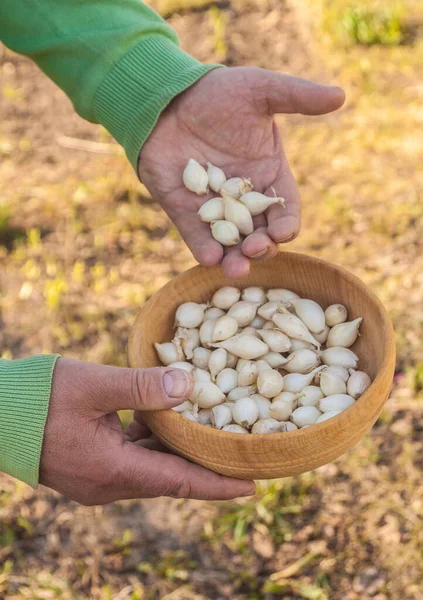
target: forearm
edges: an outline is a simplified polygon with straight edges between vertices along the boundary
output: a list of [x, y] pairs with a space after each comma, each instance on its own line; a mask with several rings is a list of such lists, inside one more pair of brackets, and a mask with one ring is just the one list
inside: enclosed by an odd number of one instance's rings
[[8, 47], [31, 58], [70, 98], [79, 114], [87, 120], [103, 124], [125, 149], [131, 162], [135, 168], [140, 149], [154, 126], [161, 112], [174, 97], [195, 82], [212, 67], [203, 65], [182, 51], [178, 46], [177, 36], [161, 17], [138, 0], [97, 0], [93, 2], [81, 0], [1, 0], [0, 5], [0, 38]]
[[14, 361], [0, 360], [0, 471], [5, 472], [25, 482], [34, 487], [38, 484], [39, 467], [45, 423], [47, 418], [54, 366], [59, 355], [40, 355], [34, 357]]

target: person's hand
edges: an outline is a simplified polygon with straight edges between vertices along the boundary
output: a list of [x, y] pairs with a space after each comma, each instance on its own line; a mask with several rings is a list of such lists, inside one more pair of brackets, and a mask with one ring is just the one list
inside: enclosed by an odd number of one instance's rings
[[[339, 87], [327, 86], [257, 68], [220, 68], [210, 72], [189, 89], [174, 99], [161, 116], [140, 154], [139, 171], [141, 179], [175, 224], [195, 257], [202, 265], [210, 266], [222, 263], [224, 273], [230, 277], [242, 277], [249, 273], [249, 258], [266, 259], [276, 255], [279, 242], [288, 242], [298, 235], [300, 228], [300, 202], [298, 189], [283, 149], [279, 133], [272, 116], [277, 113], [300, 113], [308, 115], [324, 114], [335, 110], [343, 104], [345, 96]], [[200, 206], [215, 193], [199, 197], [185, 188], [182, 181], [183, 170], [191, 157], [205, 166], [208, 161], [224, 170], [227, 177], [239, 176], [251, 178], [257, 191], [271, 195], [273, 186], [277, 195], [286, 198], [286, 207], [272, 205], [265, 214], [254, 218], [256, 230], [239, 245], [224, 250], [220, 244], [212, 238], [209, 225], [202, 222], [196, 213]]]
[[[221, 476], [167, 452], [151, 434], [142, 422], [142, 411], [163, 409], [178, 405], [190, 394], [193, 384], [191, 375], [184, 371], [168, 368], [134, 369], [103, 366], [60, 358], [56, 364], [53, 381], [52, 392], [42, 451], [39, 482], [84, 505], [104, 504], [121, 499], [167, 496], [178, 498], [190, 498], [223, 500], [254, 493], [254, 483]], [[135, 409], [135, 421], [130, 424], [125, 437], [117, 412], [121, 409]]]

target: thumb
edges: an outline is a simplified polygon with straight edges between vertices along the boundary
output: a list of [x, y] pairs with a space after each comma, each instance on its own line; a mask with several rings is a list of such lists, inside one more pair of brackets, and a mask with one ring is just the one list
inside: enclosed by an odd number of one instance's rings
[[345, 101], [345, 94], [341, 87], [318, 84], [311, 81], [262, 69], [257, 69], [252, 91], [255, 98], [264, 111], [270, 114], [283, 113], [300, 113], [306, 115], [317, 115], [329, 113], [341, 107]]
[[142, 411], [167, 409], [178, 405], [190, 395], [193, 387], [193, 380], [191, 375], [183, 370], [166, 367], [139, 369], [106, 366], [67, 359], [60, 359], [56, 368], [54, 384], [60, 396], [66, 393], [72, 398], [73, 403], [78, 402], [83, 407], [89, 407], [105, 414], [126, 409], [138, 410]]
[[108, 412], [125, 409], [131, 409], [141, 411], [168, 409], [178, 405], [186, 399], [193, 390], [193, 380], [191, 375], [185, 370], [161, 367], [163, 368], [129, 369], [131, 368], [117, 369], [111, 375], [106, 395], [100, 401], [99, 409]]

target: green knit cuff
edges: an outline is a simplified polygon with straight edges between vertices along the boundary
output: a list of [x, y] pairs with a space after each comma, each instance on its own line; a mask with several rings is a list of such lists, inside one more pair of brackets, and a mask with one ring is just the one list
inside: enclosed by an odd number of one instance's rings
[[45, 423], [47, 418], [54, 366], [60, 355], [40, 355], [15, 361], [0, 360], [0, 470], [27, 483], [34, 488], [38, 486], [39, 469]]
[[94, 112], [96, 120], [104, 126], [124, 148], [131, 163], [136, 171], [140, 150], [157, 122], [160, 115], [173, 98], [192, 85], [208, 72], [222, 65], [203, 65], [180, 49], [177, 45], [164, 36], [145, 37], [134, 46], [126, 55], [121, 58], [99, 87], [94, 98]]

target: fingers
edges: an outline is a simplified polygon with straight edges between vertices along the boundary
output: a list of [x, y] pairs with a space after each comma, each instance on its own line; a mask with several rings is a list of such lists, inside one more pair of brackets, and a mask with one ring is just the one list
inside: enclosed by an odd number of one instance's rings
[[278, 245], [271, 239], [267, 233], [266, 227], [263, 227], [256, 230], [245, 239], [242, 244], [242, 251], [244, 255], [252, 259], [261, 260], [266, 260], [275, 256], [278, 252]]
[[210, 232], [210, 224], [201, 222], [197, 214], [185, 214], [173, 219], [181, 234], [197, 261], [204, 266], [214, 266], [221, 263], [223, 274], [230, 279], [242, 278], [248, 275], [250, 267], [248, 258], [243, 255], [240, 244], [236, 246], [224, 249], [221, 244], [213, 239]]
[[156, 438], [153, 435], [152, 437], [140, 439], [135, 441], [135, 445], [150, 450], [163, 453], [170, 453], [169, 449], [165, 446]]
[[[273, 187], [277, 195], [285, 198], [285, 207], [277, 204], [272, 205], [267, 209], [266, 214], [268, 223], [267, 232], [271, 239], [275, 242], [279, 243], [288, 242], [294, 239], [299, 234], [301, 227], [301, 205], [299, 191], [294, 177], [288, 165], [287, 165], [276, 181]], [[272, 190], [268, 190], [267, 195], [272, 195]]]
[[128, 426], [125, 432], [124, 437], [125, 441], [134, 442], [141, 439], [145, 439], [151, 437], [151, 432], [146, 425], [134, 420]]
[[131, 444], [125, 444], [124, 449], [126, 470], [124, 476], [123, 486], [128, 490], [128, 497], [136, 498], [141, 497], [150, 497], [169, 496], [177, 498], [190, 498], [208, 500], [225, 500], [255, 493], [255, 487], [253, 482], [224, 477], [199, 466], [188, 462], [181, 458], [173, 455], [153, 451]]
[[345, 93], [340, 87], [323, 85], [307, 80], [262, 69], [256, 69], [256, 78], [251, 81], [252, 92], [256, 101], [262, 109], [270, 114], [283, 113], [300, 113], [306, 115], [317, 115], [329, 113], [341, 107], [345, 101]]
[[222, 269], [225, 276], [231, 279], [240, 279], [247, 276], [250, 270], [250, 259], [257, 260], [266, 260], [276, 255], [278, 251], [278, 245], [267, 235], [265, 226], [251, 233], [241, 244], [227, 249], [222, 262]]
[[196, 260], [203, 266], [215, 266], [221, 262], [224, 252], [222, 246], [216, 241], [213, 238], [210, 231], [210, 224], [202, 222], [197, 214], [185, 212], [173, 220], [174, 221], [181, 235], [191, 251]]
[[146, 425], [143, 414], [141, 411], [135, 410], [133, 416], [134, 421], [135, 421], [143, 425]]
[[237, 245], [226, 249], [225, 255], [222, 261], [222, 271], [225, 276], [231, 279], [239, 279], [245, 277], [249, 274], [250, 266], [249, 258], [243, 254], [241, 244]]
[[301, 208], [299, 192], [293, 175], [288, 166], [285, 172], [278, 178], [271, 190], [267, 190], [266, 194], [271, 196], [274, 189], [278, 196], [285, 197], [285, 207], [276, 204], [271, 206], [266, 212], [267, 222], [267, 227], [260, 227], [244, 239], [242, 244], [228, 249], [222, 262], [222, 268], [226, 277], [234, 279], [247, 276], [250, 268], [249, 259], [258, 260], [265, 260], [275, 257], [279, 250], [278, 243], [291, 241], [299, 234], [301, 226]]

